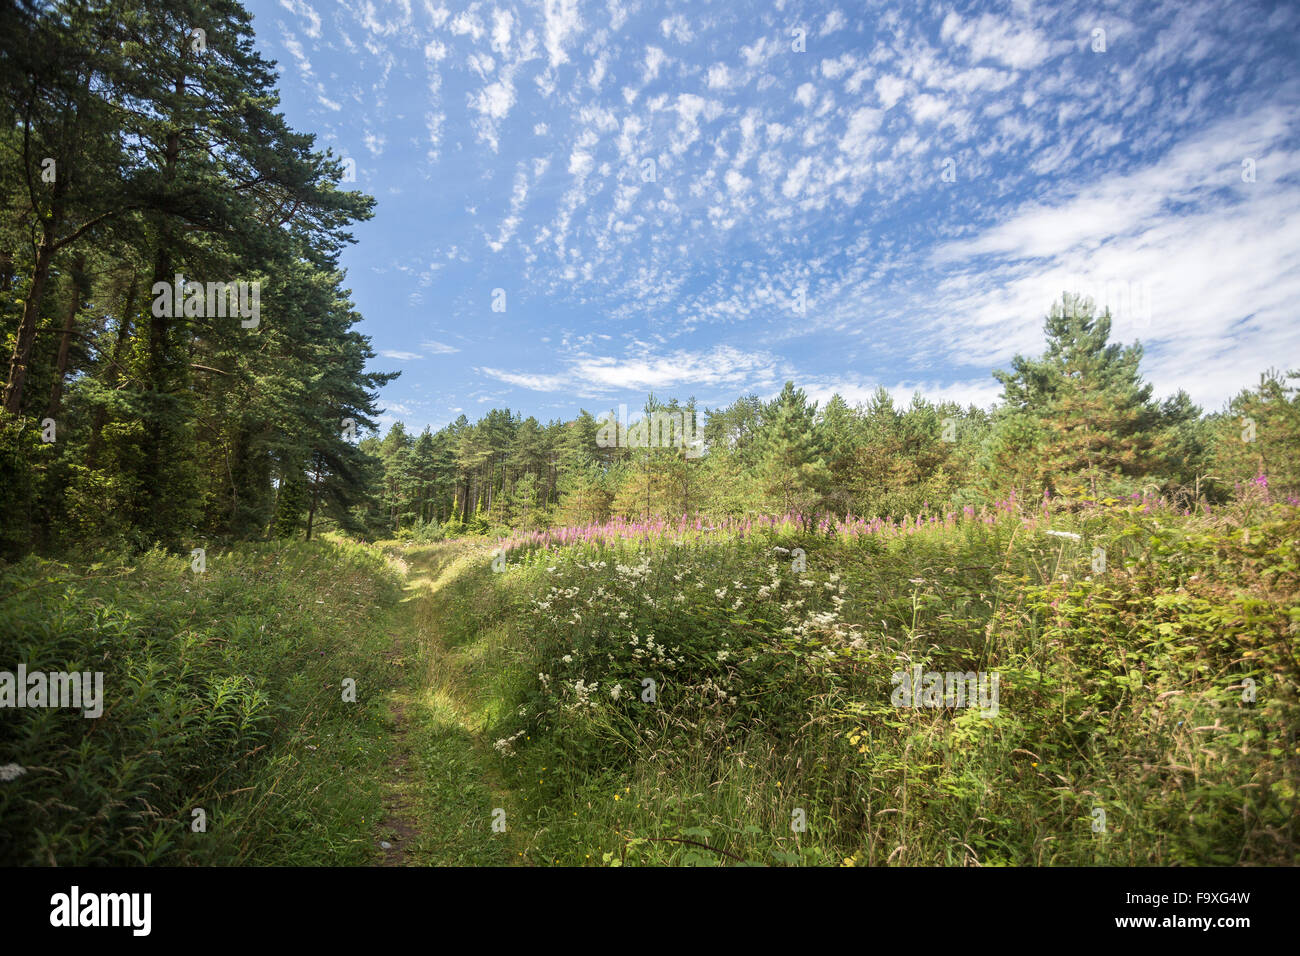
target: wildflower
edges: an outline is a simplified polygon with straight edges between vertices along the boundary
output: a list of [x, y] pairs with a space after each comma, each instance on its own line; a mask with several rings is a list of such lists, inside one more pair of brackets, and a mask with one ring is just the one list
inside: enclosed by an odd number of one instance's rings
[[27, 772], [25, 768], [15, 763], [11, 763], [0, 766], [0, 781], [8, 782]]

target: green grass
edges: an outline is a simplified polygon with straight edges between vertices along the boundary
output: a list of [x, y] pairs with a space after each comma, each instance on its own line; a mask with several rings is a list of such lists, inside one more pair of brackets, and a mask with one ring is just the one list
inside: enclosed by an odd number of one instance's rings
[[[1118, 865], [1293, 864], [1298, 862], [1300, 512], [1292, 507], [1242, 506], [1209, 518], [1117, 507], [1023, 523], [1018, 517], [847, 540], [801, 536], [590, 546], [511, 554], [504, 573], [494, 573], [488, 542], [251, 544], [208, 553], [206, 573], [161, 552], [73, 567], [34, 557], [0, 569], [0, 669], [103, 670], [107, 705], [99, 720], [58, 709], [0, 711], [0, 764], [24, 768], [0, 786], [0, 864], [811, 865]], [[893, 706], [891, 674], [913, 662], [926, 670], [999, 673], [999, 713]], [[207, 832], [191, 831], [192, 808], [206, 810]], [[357, 703], [342, 700], [343, 679], [357, 681]], [[1079, 542], [1046, 536], [1048, 528], [1081, 534]], [[1093, 571], [1094, 547], [1105, 551], [1106, 570]], [[642, 699], [645, 679], [655, 680], [655, 700]]]
[[[0, 863], [66, 865], [129, 864], [361, 864], [378, 858], [374, 831], [381, 815], [385, 769], [392, 757], [392, 721], [385, 702], [388, 690], [415, 679], [389, 633], [401, 580], [375, 550], [340, 541], [246, 545], [208, 553], [204, 573], [192, 572], [189, 559], [154, 552], [129, 561], [117, 557], [82, 568], [31, 557], [0, 569], [0, 669], [104, 671], [105, 713], [95, 721], [69, 710], [29, 709], [0, 712], [0, 763], [24, 767], [23, 773], [0, 787]], [[356, 680], [357, 703], [344, 703], [341, 685], [345, 678]], [[194, 808], [206, 811], [206, 832], [193, 832]]]
[[[411, 865], [504, 865], [514, 861], [510, 828], [512, 812], [504, 795], [496, 788], [497, 774], [483, 747], [481, 731], [490, 713], [483, 709], [492, 698], [481, 689], [483, 671], [472, 658], [481, 643], [459, 648], [448, 640], [445, 622], [455, 619], [456, 609], [448, 602], [459, 576], [483, 563], [481, 548], [459, 542], [414, 548], [387, 541], [382, 546], [401, 563], [410, 567], [400, 620], [406, 646], [419, 649], [419, 679], [392, 700], [403, 716], [401, 748], [410, 756], [399, 768], [393, 789], [406, 812], [411, 833], [402, 862]], [[494, 811], [505, 812], [505, 832], [493, 830]]]
[[[575, 864], [736, 864], [1107, 865], [1297, 863], [1297, 657], [1298, 511], [1279, 507], [1206, 519], [1117, 507], [1026, 526], [1017, 519], [843, 542], [814, 537], [566, 549], [513, 557], [506, 574], [465, 574], [450, 626], [459, 644], [480, 641], [500, 715], [489, 734], [503, 743], [499, 766], [527, 825], [526, 860]], [[904, 661], [938, 671], [997, 671], [1001, 678], [999, 714], [990, 720], [970, 709], [901, 709], [891, 704], [892, 674]], [[800, 576], [777, 547], [805, 549], [808, 572]], [[1045, 536], [1048, 527], [1081, 533], [1082, 543]], [[655, 703], [639, 698], [646, 676], [658, 683]], [[1094, 546], [1107, 552], [1107, 569], [1093, 573]], [[1093, 832], [1098, 809], [1105, 811], [1105, 831]], [[1247, 679], [1255, 682], [1256, 700], [1243, 699]]]

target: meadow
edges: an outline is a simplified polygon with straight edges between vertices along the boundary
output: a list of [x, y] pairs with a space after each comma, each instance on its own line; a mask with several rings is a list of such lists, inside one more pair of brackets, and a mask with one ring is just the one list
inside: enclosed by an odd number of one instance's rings
[[[1018, 503], [889, 521], [803, 522], [795, 515], [742, 522], [613, 522], [510, 538], [362, 544], [341, 539], [239, 545], [209, 552], [205, 571], [161, 551], [75, 566], [32, 556], [0, 570], [0, 651], [33, 669], [105, 671], [107, 709], [97, 721], [63, 709], [12, 710], [0, 726], [0, 859], [9, 864], [90, 864], [959, 865], [1290, 865], [1297, 861], [1299, 507], [1260, 492], [1197, 514], [1155, 499]], [[899, 676], [914, 672], [997, 677], [995, 702], [898, 696]]]
[[[472, 678], [499, 716], [486, 727], [523, 820], [528, 860], [572, 864], [1155, 865], [1296, 863], [1297, 856], [1297, 548], [1300, 512], [1258, 497], [1197, 516], [1156, 501], [1109, 502], [1055, 513], [1049, 503], [1028, 513], [1008, 501], [990, 512], [803, 530], [788, 520], [728, 529], [590, 527], [516, 545], [493, 570], [483, 554], [453, 584], [450, 644], [474, 649]], [[919, 665], [926, 671], [997, 673], [1001, 685], [996, 717], [972, 708], [893, 705], [894, 675]]]

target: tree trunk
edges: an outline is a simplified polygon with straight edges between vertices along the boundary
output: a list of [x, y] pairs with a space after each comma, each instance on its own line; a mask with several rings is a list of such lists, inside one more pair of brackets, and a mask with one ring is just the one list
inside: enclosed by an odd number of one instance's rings
[[312, 535], [314, 516], [318, 504], [321, 472], [321, 464], [319, 456], [316, 461], [316, 465], [313, 480], [313, 490], [306, 531], [306, 540], [310, 541]]
[[69, 304], [65, 318], [56, 365], [56, 374], [45, 418], [56, 419], [60, 407], [70, 347], [76, 319], [81, 303], [87, 292], [87, 283], [84, 254], [79, 254], [74, 261], [72, 269], [72, 287]]
[[14, 415], [19, 415], [32, 347], [36, 338], [39, 310], [55, 251], [49, 229], [38, 247], [32, 275], [32, 281], [27, 293], [22, 317], [11, 356], [4, 398], [4, 409]]

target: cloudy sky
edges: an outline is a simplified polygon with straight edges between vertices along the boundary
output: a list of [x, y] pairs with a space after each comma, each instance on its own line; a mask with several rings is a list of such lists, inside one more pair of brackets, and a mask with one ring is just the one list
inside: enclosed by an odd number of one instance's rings
[[280, 64], [283, 107], [292, 124], [354, 163], [357, 186], [378, 198], [377, 213], [344, 256], [351, 290], [379, 356], [374, 368], [404, 373], [382, 395], [388, 415], [419, 428], [505, 406], [546, 420], [642, 402], [648, 390], [716, 407], [750, 391], [766, 397], [791, 378], [821, 401], [837, 391], [856, 402], [877, 388], [985, 404], [998, 397], [991, 369], [1042, 347], [1042, 315], [1065, 288], [1089, 293], [1113, 307], [1117, 337], [1145, 344], [1144, 371], [1161, 395], [1183, 388], [1212, 410], [1268, 367], [1300, 367], [1300, 5], [1229, 2], [1006, 4], [743, 2], [640, 3], [629, 0], [449, 3], [445, 0], [251, 0], [260, 49]]

